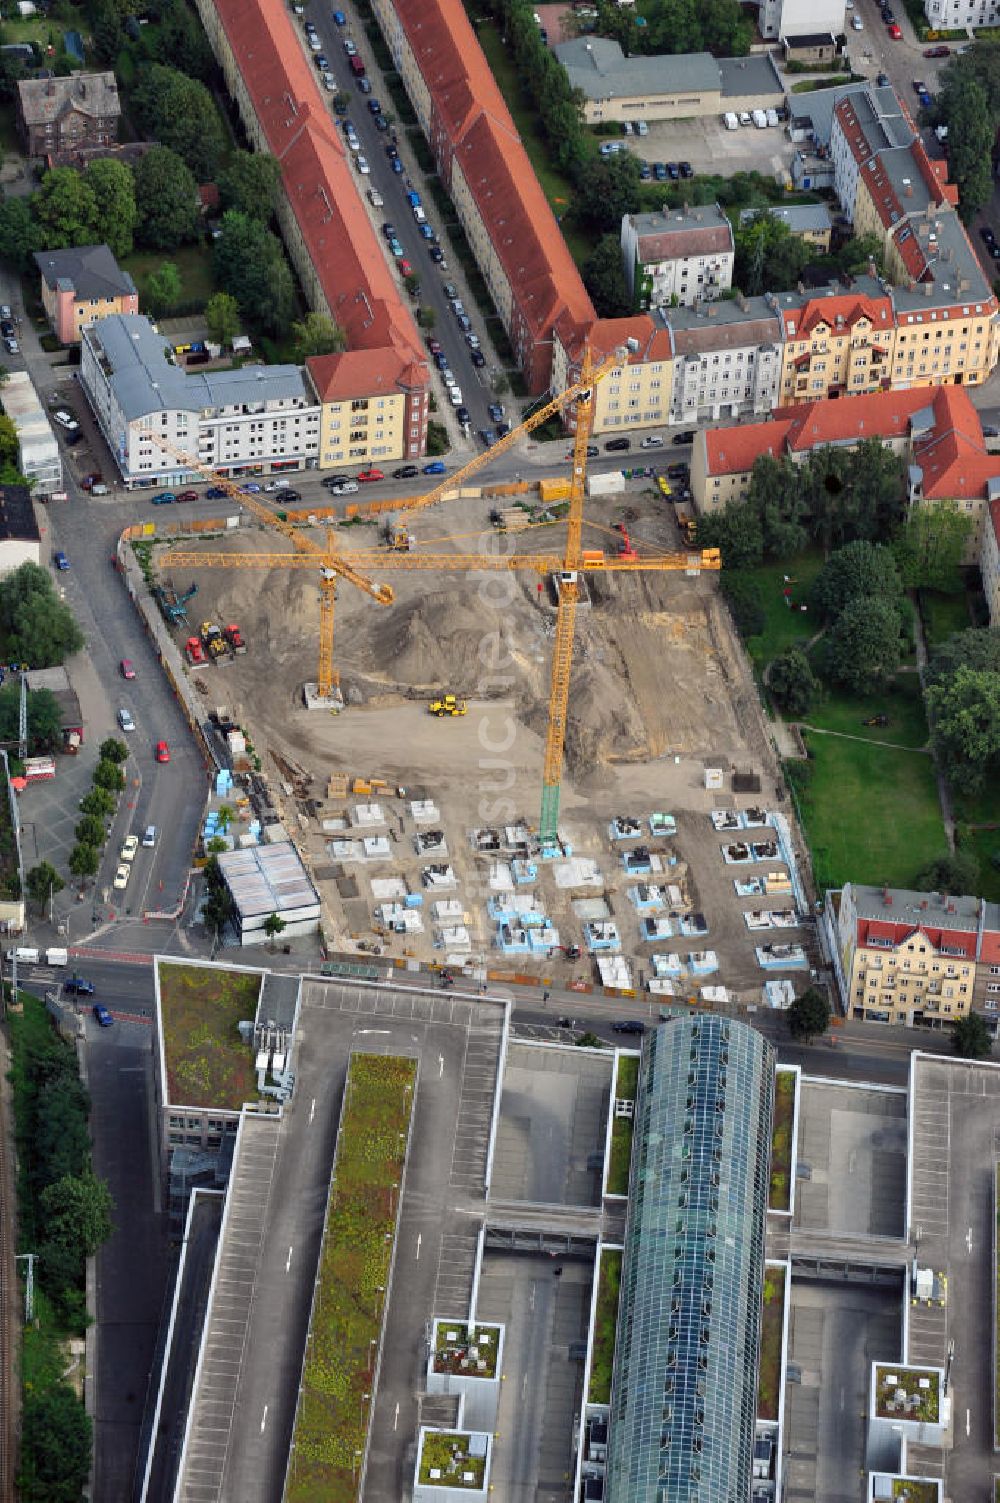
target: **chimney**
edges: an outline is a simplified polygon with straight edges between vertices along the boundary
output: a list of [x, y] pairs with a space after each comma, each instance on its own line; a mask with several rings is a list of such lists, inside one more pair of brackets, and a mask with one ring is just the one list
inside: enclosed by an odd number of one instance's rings
[[891, 907], [893, 901], [892, 896], [887, 886], [884, 886], [882, 892], [883, 907]]
[[920, 909], [924, 911], [928, 910], [928, 902], [927, 898], [922, 898], [920, 905]]
[[877, 266], [875, 261], [873, 258], [869, 258], [867, 272], [868, 276], [875, 280], [877, 274]]
[[911, 198], [914, 196], [912, 183], [910, 179], [903, 179], [904, 193], [904, 197]]

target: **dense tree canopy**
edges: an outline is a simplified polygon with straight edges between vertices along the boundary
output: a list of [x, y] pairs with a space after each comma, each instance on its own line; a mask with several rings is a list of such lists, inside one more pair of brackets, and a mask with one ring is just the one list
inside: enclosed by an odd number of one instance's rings
[[973, 45], [951, 59], [940, 76], [940, 85], [933, 116], [948, 126], [949, 174], [959, 187], [959, 210], [968, 223], [988, 200], [992, 191], [991, 163], [993, 147], [1000, 121], [1000, 43], [994, 40], [977, 40]]
[[176, 152], [184, 161], [199, 183], [213, 179], [222, 155], [224, 140], [220, 118], [212, 97], [205, 85], [172, 67], [154, 64], [142, 72], [132, 95], [132, 107], [146, 135]]
[[930, 589], [954, 594], [962, 588], [961, 566], [974, 528], [973, 518], [953, 501], [942, 501], [932, 504], [913, 506], [902, 530], [893, 543], [893, 551], [904, 586], [909, 589]]
[[164, 146], [156, 146], [142, 157], [135, 169], [135, 192], [139, 221], [139, 238], [143, 244], [154, 249], [171, 250], [197, 235], [197, 186], [191, 172], [177, 153]]
[[850, 600], [826, 636], [824, 657], [827, 676], [856, 693], [873, 693], [899, 666], [901, 645], [899, 609], [895, 603], [887, 599], [862, 597]]
[[274, 211], [281, 180], [280, 165], [270, 154], [242, 151], [235, 151], [217, 178], [222, 211], [234, 210], [248, 217], [268, 221]]
[[810, 590], [810, 603], [822, 619], [829, 622], [835, 620], [849, 602], [857, 598], [883, 598], [896, 603], [903, 593], [893, 553], [888, 547], [859, 539], [839, 549], [828, 558]]
[[221, 235], [216, 242], [214, 256], [217, 282], [236, 298], [241, 313], [274, 332], [282, 331], [287, 325], [295, 307], [295, 289], [280, 241], [260, 223], [230, 210], [223, 218]]
[[98, 224], [98, 206], [94, 191], [84, 177], [70, 167], [59, 167], [46, 173], [37, 192], [33, 195], [31, 208], [35, 223], [39, 248], [60, 249], [94, 243]]
[[25, 1394], [22, 1416], [21, 1459], [18, 1480], [19, 1496], [23, 1503], [79, 1503], [89, 1475], [91, 1450], [91, 1421], [79, 1399], [68, 1385], [60, 1384], [30, 1391]]
[[[27, 692], [28, 739], [29, 755], [39, 755], [58, 750], [62, 743], [62, 716], [56, 697], [47, 688]], [[17, 744], [19, 729], [20, 685], [14, 681], [0, 687], [0, 741], [9, 746]]]
[[927, 688], [926, 700], [931, 721], [932, 740], [940, 763], [953, 786], [961, 792], [972, 795], [980, 793], [1000, 768], [1000, 673], [960, 665], [953, 674], [936, 678]]
[[800, 648], [790, 647], [771, 661], [768, 672], [768, 686], [775, 699], [785, 714], [796, 719], [804, 717], [810, 709], [820, 687], [807, 657]]
[[624, 272], [619, 235], [608, 232], [599, 239], [582, 269], [582, 277], [599, 317], [614, 318], [626, 316], [633, 311]]
[[48, 667], [61, 664], [69, 655], [83, 647], [84, 639], [70, 611], [57, 595], [48, 571], [34, 564], [28, 562], [0, 580], [0, 627], [6, 635], [9, 650], [14, 661], [28, 662], [34, 667]]
[[136, 205], [134, 176], [130, 168], [123, 163], [112, 159], [99, 159], [88, 165], [83, 179], [93, 195], [96, 208], [96, 235], [98, 240], [107, 243], [115, 256], [120, 258], [128, 255], [132, 250], [138, 214]]
[[794, 287], [813, 252], [805, 241], [793, 234], [785, 223], [765, 210], [760, 210], [745, 224], [734, 225], [735, 255], [733, 282], [745, 293], [752, 295]]

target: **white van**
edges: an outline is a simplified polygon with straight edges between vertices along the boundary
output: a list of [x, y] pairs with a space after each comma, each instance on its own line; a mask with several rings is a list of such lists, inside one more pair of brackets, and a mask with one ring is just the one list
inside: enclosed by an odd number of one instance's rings
[[46, 950], [46, 964], [53, 967], [66, 967], [68, 964], [68, 950], [64, 948], [50, 948]]
[[373, 186], [367, 189], [367, 196], [370, 203], [373, 207], [379, 208], [384, 206], [384, 200], [379, 190]]
[[635, 128], [636, 134], [642, 137], [648, 136], [649, 132], [648, 123], [644, 120], [640, 120], [635, 123]]
[[723, 117], [723, 121], [727, 130], [735, 131], [739, 129], [739, 121], [735, 112], [726, 112]]
[[752, 118], [754, 126], [761, 129], [767, 128], [768, 123], [766, 115], [764, 111], [759, 109], [752, 110]]
[[37, 948], [29, 947], [18, 947], [12, 952], [16, 957], [18, 964], [38, 964], [40, 961], [40, 952]]
[[413, 205], [412, 211], [415, 222], [420, 225], [426, 222], [426, 214], [421, 205]]
[[776, 109], [769, 107], [766, 111], [766, 119], [769, 127], [777, 127], [779, 124], [779, 117]]

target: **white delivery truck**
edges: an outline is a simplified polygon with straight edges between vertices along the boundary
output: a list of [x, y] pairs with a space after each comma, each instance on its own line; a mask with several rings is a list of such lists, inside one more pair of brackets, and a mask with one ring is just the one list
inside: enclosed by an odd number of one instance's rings
[[739, 122], [737, 114], [731, 111], [724, 114], [723, 119], [726, 129], [734, 131], [739, 130]]
[[754, 126], [761, 129], [766, 129], [768, 124], [766, 115], [764, 111], [760, 109], [756, 109], [752, 111], [752, 118]]
[[52, 967], [66, 967], [68, 964], [68, 950], [64, 948], [50, 948], [46, 950], [46, 964]]

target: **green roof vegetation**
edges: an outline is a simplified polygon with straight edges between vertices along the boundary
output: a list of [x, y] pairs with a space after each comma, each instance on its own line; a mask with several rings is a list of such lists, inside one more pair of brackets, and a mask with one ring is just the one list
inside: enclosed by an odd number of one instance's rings
[[790, 1209], [791, 1191], [791, 1169], [794, 1117], [795, 1075], [789, 1070], [777, 1070], [776, 1075], [773, 1115], [769, 1193], [769, 1209], [786, 1212]]
[[161, 1017], [169, 1103], [173, 1104], [238, 1111], [245, 1101], [258, 1099], [252, 1050], [238, 1032], [238, 1022], [255, 1019], [262, 975], [205, 965], [197, 966], [161, 961], [158, 966]]
[[605, 1248], [601, 1251], [598, 1293], [596, 1307], [591, 1370], [588, 1397], [590, 1404], [610, 1404], [623, 1250]]
[[[614, 1115], [612, 1123], [610, 1158], [607, 1180], [607, 1194], [625, 1196], [628, 1192], [633, 1136], [633, 1117]], [[639, 1058], [621, 1055], [618, 1059], [613, 1095], [615, 1099], [635, 1101], [636, 1097], [639, 1063]]]
[[766, 1266], [764, 1283], [760, 1356], [758, 1382], [757, 1417], [762, 1420], [777, 1421], [778, 1415], [786, 1283], [784, 1270], [771, 1266]]
[[414, 1092], [416, 1061], [402, 1057], [353, 1054], [348, 1071], [292, 1447], [292, 1459], [285, 1493], [286, 1503], [355, 1503], [371, 1413], [378, 1343], [382, 1327]]
[[500, 1327], [496, 1325], [477, 1325], [471, 1329], [462, 1322], [447, 1320], [438, 1323], [436, 1332], [434, 1366], [436, 1372], [483, 1379], [492, 1379], [496, 1376], [497, 1358], [500, 1341]]
[[[940, 1385], [938, 1372], [931, 1369], [904, 1368], [898, 1365], [882, 1364], [876, 1367], [876, 1411], [879, 1417], [923, 1423], [937, 1423], [939, 1418]], [[903, 1396], [901, 1400], [896, 1397], [901, 1392]], [[907, 1402], [916, 1399], [915, 1405]]]
[[484, 1486], [486, 1460], [484, 1456], [474, 1457], [469, 1455], [470, 1437], [468, 1433], [424, 1431], [418, 1474], [420, 1484], [482, 1491]]

